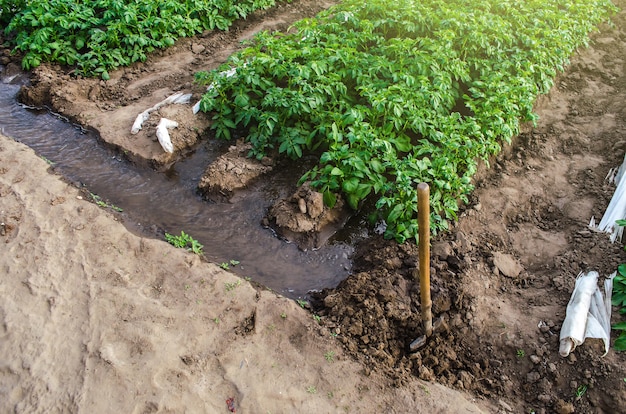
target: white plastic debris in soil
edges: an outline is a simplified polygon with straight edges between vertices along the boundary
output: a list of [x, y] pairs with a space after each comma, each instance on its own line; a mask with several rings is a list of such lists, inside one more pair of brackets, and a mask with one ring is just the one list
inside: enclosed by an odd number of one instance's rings
[[178, 122], [173, 121], [162, 117], [156, 129], [156, 134], [159, 142], [164, 150], [169, 153], [173, 153], [174, 148], [170, 138], [168, 128], [174, 128], [178, 127]]
[[[219, 75], [228, 78], [234, 76], [236, 73], [237, 68], [231, 68], [231, 69], [219, 73]], [[202, 101], [198, 101], [197, 103], [193, 105], [192, 109], [194, 114], [198, 113], [200, 109], [200, 102]], [[215, 87], [215, 83], [211, 83], [207, 88], [207, 91], [212, 91]], [[245, 63], [244, 66], [246, 65]]]
[[597, 285], [599, 274], [593, 270], [585, 274], [581, 272], [577, 277], [574, 290], [567, 306], [566, 317], [563, 323], [560, 334], [560, 345], [559, 352], [562, 357], [567, 357], [576, 347], [580, 345], [588, 338], [602, 339], [605, 347], [604, 355], [609, 352], [610, 340], [611, 297], [612, 293], [614, 273], [604, 280], [604, 296]]
[[151, 113], [166, 105], [171, 104], [188, 104], [193, 94], [184, 94], [181, 92], [178, 93], [174, 94], [162, 101], [156, 104], [152, 107], [144, 111], [138, 115], [131, 129], [131, 134], [137, 134], [142, 128], [144, 122], [149, 119]]
[[610, 181], [615, 181], [617, 187], [611, 200], [599, 224], [596, 227], [594, 216], [590, 220], [589, 227], [595, 230], [611, 233], [610, 240], [614, 242], [622, 239], [623, 227], [616, 224], [616, 221], [626, 219], [626, 179], [622, 179], [626, 168], [626, 157], [624, 162], [616, 173], [615, 170], [610, 171], [606, 178]]

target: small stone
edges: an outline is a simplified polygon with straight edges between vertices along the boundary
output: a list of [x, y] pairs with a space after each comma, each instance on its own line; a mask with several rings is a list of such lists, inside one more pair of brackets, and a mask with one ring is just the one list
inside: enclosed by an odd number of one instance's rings
[[299, 209], [302, 214], [306, 214], [307, 213], [307, 209], [306, 202], [303, 198], [299, 198], [298, 201], [298, 205]]
[[538, 381], [541, 377], [541, 376], [538, 372], [534, 371], [532, 371], [528, 373], [526, 377], [526, 381], [529, 383], [534, 383]]
[[541, 362], [541, 358], [539, 356], [535, 355], [531, 355], [530, 358], [530, 359], [535, 365], [540, 363]]
[[575, 412], [575, 410], [574, 405], [570, 402], [566, 402], [560, 399], [556, 402], [555, 407], [555, 412], [558, 414], [571, 414]]
[[434, 380], [434, 376], [432, 371], [427, 367], [423, 365], [421, 366], [420, 366], [418, 370], [419, 374], [419, 378], [425, 381], [430, 381]]
[[464, 233], [460, 232], [457, 235], [457, 247], [460, 254], [465, 254], [471, 251], [472, 249], [471, 243], [467, 238]]
[[446, 242], [437, 242], [439, 243], [434, 243], [431, 249], [431, 255], [445, 261], [448, 257], [453, 255], [454, 253], [452, 246]]
[[522, 272], [523, 268], [515, 258], [511, 255], [498, 252], [494, 252], [493, 259], [494, 264], [499, 271], [506, 276], [510, 278], [517, 278], [521, 272]]
[[471, 388], [473, 381], [472, 375], [466, 371], [460, 371], [458, 375], [458, 381], [463, 387], [463, 388], [468, 390], [471, 389]]
[[551, 400], [551, 399], [550, 395], [546, 394], [540, 394], [537, 398], [537, 399], [545, 404], [548, 404]]
[[199, 54], [206, 50], [206, 47], [200, 44], [196, 43], [193, 43], [191, 47], [192, 53], [197, 54]]

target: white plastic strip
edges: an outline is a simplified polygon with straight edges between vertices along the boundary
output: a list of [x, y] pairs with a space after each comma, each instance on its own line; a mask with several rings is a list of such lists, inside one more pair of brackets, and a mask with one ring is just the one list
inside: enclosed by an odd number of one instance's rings
[[610, 344], [610, 337], [611, 299], [614, 273], [604, 281], [604, 296], [597, 285], [599, 275], [594, 270], [586, 274], [580, 273], [577, 277], [575, 287], [567, 307], [566, 317], [561, 328], [559, 354], [564, 357], [568, 356], [576, 347], [580, 345], [588, 338], [595, 338], [604, 340], [605, 356], [608, 352]]
[[[227, 78], [234, 76], [236, 73], [237, 68], [236, 67], [230, 69], [226, 71], [219, 72], [219, 76]], [[198, 113], [200, 109], [200, 100], [193, 105], [192, 109], [194, 114]], [[207, 92], [213, 90], [215, 87], [215, 82], [212, 82], [207, 88]], [[243, 66], [247, 66], [245, 62]]]
[[169, 134], [168, 128], [174, 128], [178, 127], [178, 122], [173, 121], [162, 117], [156, 129], [156, 134], [159, 142], [164, 150], [169, 153], [173, 153], [174, 148]]
[[137, 134], [142, 128], [144, 122], [149, 119], [151, 113], [157, 110], [163, 106], [170, 104], [188, 104], [193, 94], [184, 94], [180, 92], [170, 96], [164, 100], [156, 104], [152, 107], [139, 114], [136, 118], [131, 129], [131, 134]]
[[617, 187], [611, 200], [599, 224], [595, 227], [595, 220], [592, 216], [589, 226], [591, 229], [611, 233], [610, 240], [614, 242], [622, 239], [623, 227], [616, 224], [616, 221], [626, 219], [626, 179], [622, 179], [626, 170], [626, 157], [623, 163], [617, 172], [612, 171], [606, 176], [610, 180], [615, 179]]

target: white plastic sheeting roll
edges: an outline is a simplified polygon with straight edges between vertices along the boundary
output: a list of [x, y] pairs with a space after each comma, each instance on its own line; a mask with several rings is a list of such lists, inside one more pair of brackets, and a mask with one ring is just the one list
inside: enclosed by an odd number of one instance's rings
[[604, 356], [608, 352], [610, 345], [610, 335], [611, 301], [614, 273], [604, 280], [604, 296], [597, 285], [599, 274], [593, 270], [585, 274], [581, 272], [577, 277], [574, 290], [567, 306], [566, 317], [561, 328], [559, 354], [564, 357], [568, 356], [576, 347], [580, 345], [588, 338], [602, 339], [605, 347]]
[[174, 148], [169, 134], [168, 128], [174, 128], [178, 127], [178, 122], [170, 120], [166, 118], [162, 118], [156, 128], [156, 134], [159, 142], [164, 150], [169, 153], [173, 153]]
[[622, 179], [626, 168], [626, 158], [616, 174], [613, 169], [607, 176], [607, 180], [616, 182], [617, 187], [609, 204], [599, 224], [596, 227], [594, 216], [590, 220], [589, 227], [595, 230], [611, 233], [610, 239], [613, 243], [617, 240], [621, 241], [624, 227], [617, 225], [615, 221], [626, 219], [626, 179]]

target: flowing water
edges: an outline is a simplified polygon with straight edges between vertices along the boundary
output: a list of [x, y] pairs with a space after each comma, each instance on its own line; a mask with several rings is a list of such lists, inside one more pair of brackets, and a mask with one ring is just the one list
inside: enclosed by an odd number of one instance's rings
[[200, 199], [195, 190], [197, 182], [208, 162], [218, 156], [216, 144], [207, 143], [197, 148], [194, 154], [164, 173], [136, 166], [102, 144], [95, 133], [85, 131], [46, 110], [33, 110], [22, 107], [15, 99], [20, 86], [13, 79], [13, 84], [0, 82], [0, 129], [3, 134], [29, 146], [39, 155], [48, 159], [64, 177], [123, 210], [124, 220], [130, 230], [146, 236], [161, 236], [166, 232], [177, 235], [184, 231], [203, 244], [206, 258], [217, 264], [237, 260], [240, 264], [230, 269], [291, 298], [306, 297], [308, 291], [335, 286], [346, 277], [350, 269], [351, 243], [333, 238], [320, 250], [302, 252], [294, 245], [281, 240], [259, 224], [266, 209], [278, 195], [284, 196], [285, 183], [280, 182], [281, 177], [276, 176], [235, 197], [231, 203], [210, 203]]

